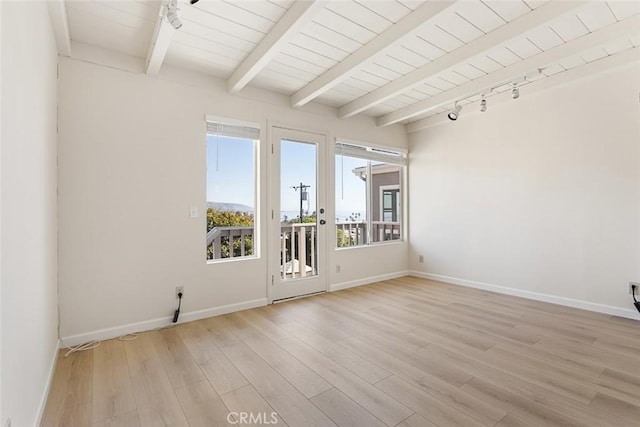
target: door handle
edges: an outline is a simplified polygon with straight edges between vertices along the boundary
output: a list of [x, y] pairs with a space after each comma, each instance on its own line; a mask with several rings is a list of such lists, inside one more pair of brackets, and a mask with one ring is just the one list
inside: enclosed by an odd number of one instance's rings
[[320, 225], [325, 225], [326, 223], [327, 222], [323, 219], [320, 220]]

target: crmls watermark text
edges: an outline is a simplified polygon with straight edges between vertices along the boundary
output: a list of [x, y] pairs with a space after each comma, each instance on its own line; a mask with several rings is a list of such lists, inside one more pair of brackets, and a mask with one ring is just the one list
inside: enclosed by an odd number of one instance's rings
[[249, 412], [230, 412], [227, 416], [227, 423], [235, 425], [250, 425], [252, 424], [263, 425], [278, 424], [278, 414], [275, 412], [268, 413], [264, 412], [255, 413]]

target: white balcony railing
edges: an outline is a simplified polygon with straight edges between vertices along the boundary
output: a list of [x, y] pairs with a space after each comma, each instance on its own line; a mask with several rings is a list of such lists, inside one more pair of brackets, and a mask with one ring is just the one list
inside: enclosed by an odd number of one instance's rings
[[[225, 226], [223, 227], [215, 227], [207, 233], [207, 259], [213, 259], [232, 258], [238, 256], [243, 257], [249, 255], [253, 255], [253, 240], [254, 226]], [[236, 253], [236, 247], [240, 247], [238, 253]], [[226, 249], [224, 252], [223, 247]], [[211, 248], [211, 254], [209, 251]]]
[[317, 228], [316, 223], [294, 223], [292, 224], [281, 224], [280, 228], [281, 232], [280, 239], [280, 272], [282, 280], [312, 276], [317, 274], [316, 266], [317, 264]]
[[[286, 224], [282, 223], [280, 227], [280, 264], [281, 278], [286, 279], [315, 275], [317, 266], [317, 228], [316, 223], [302, 223]], [[254, 254], [253, 226], [226, 226], [215, 227], [207, 233], [208, 259], [217, 259], [242, 257]], [[367, 226], [366, 222], [345, 221], [336, 223], [336, 232], [338, 247], [346, 247], [364, 245], [368, 244]], [[401, 238], [401, 222], [393, 222], [373, 221], [371, 239], [373, 243], [386, 241], [397, 240]]]
[[[336, 223], [336, 228], [338, 247], [345, 247], [363, 245], [368, 244], [367, 227], [367, 222], [346, 221]], [[399, 240], [401, 237], [401, 222], [372, 221], [372, 228], [371, 239], [373, 243], [393, 240]]]

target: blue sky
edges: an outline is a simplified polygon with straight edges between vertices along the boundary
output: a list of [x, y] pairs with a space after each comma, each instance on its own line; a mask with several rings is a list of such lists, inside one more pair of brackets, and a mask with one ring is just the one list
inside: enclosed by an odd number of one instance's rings
[[[207, 201], [218, 202], [237, 203], [254, 207], [255, 201], [254, 177], [252, 173], [254, 166], [254, 157], [253, 141], [212, 135], [207, 136]], [[291, 188], [301, 183], [312, 186], [306, 190], [309, 192], [309, 202], [303, 202], [303, 208], [311, 213], [316, 209], [317, 184], [316, 179], [316, 146], [311, 144], [283, 141], [281, 147], [281, 210], [291, 218], [298, 215], [299, 207], [299, 193]], [[353, 212], [360, 212], [364, 217], [365, 205], [365, 183], [352, 173], [353, 168], [365, 165], [366, 161], [349, 157], [335, 156], [336, 183], [335, 194], [337, 216], [341, 219]], [[326, 191], [327, 197], [332, 197], [334, 191]]]
[[255, 184], [253, 171], [254, 167], [254, 156], [253, 141], [249, 140], [211, 135], [207, 135], [207, 201], [216, 202], [238, 203], [254, 207], [255, 203]]

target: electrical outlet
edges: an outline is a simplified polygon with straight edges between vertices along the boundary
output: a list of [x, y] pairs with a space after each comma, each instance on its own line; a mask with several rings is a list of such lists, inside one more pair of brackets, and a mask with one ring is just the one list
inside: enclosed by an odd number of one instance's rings
[[340, 273], [341, 271], [341, 267], [340, 265], [336, 265], [336, 273]]
[[640, 282], [629, 282], [629, 294], [633, 294], [632, 286], [635, 286], [635, 293], [640, 296]]
[[420, 254], [419, 257], [419, 263], [424, 263], [424, 255]]
[[175, 292], [176, 298], [178, 298], [178, 294], [181, 293], [182, 293], [184, 297], [184, 286], [178, 286], [175, 288]]

